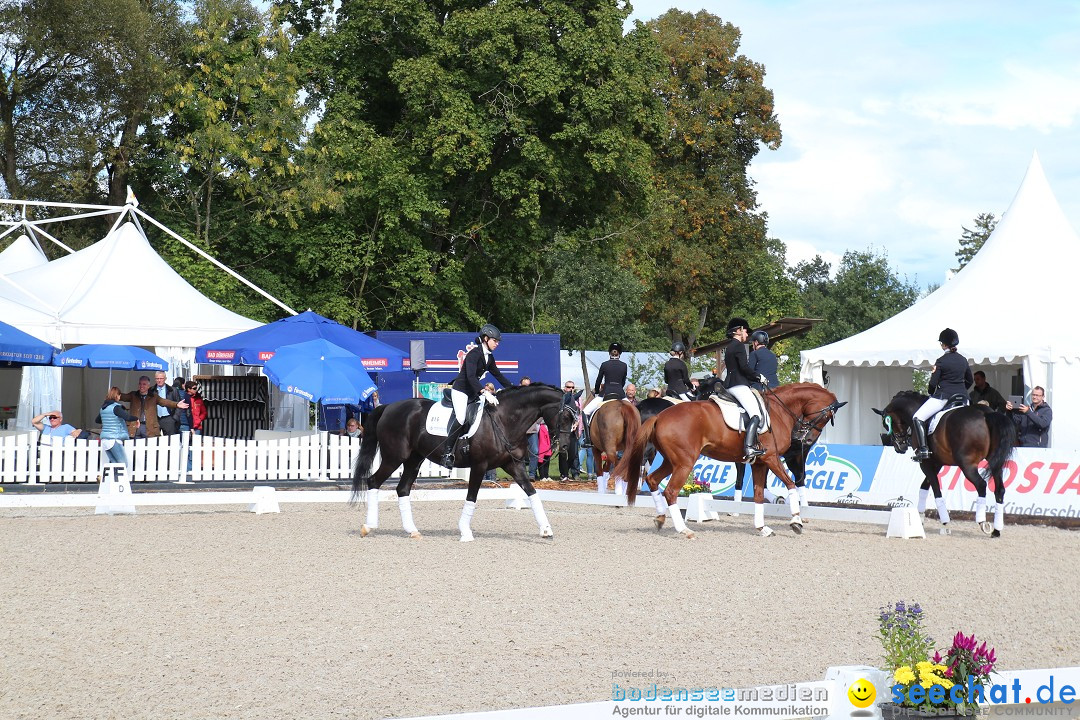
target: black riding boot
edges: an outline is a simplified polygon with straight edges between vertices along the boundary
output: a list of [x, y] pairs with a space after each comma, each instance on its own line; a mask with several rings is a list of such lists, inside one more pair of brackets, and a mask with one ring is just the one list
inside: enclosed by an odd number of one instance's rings
[[591, 423], [592, 415], [586, 416], [583, 415], [584, 421], [584, 425], [581, 443], [581, 447], [588, 448], [594, 447], [591, 441]]
[[746, 463], [752, 463], [760, 456], [764, 454], [764, 450], [757, 447], [757, 440], [758, 428], [760, 424], [760, 418], [753, 416], [749, 420], [745, 434], [744, 445], [744, 455]]
[[449, 469], [453, 469], [455, 465], [454, 460], [454, 449], [457, 441], [464, 429], [463, 425], [458, 422], [455, 416], [451, 421], [450, 427], [448, 430], [444, 446], [444, 453], [440, 464]]
[[927, 431], [926, 422], [915, 418], [912, 425], [914, 439], [917, 444], [913, 459], [917, 462], [929, 460], [931, 455], [927, 440]]

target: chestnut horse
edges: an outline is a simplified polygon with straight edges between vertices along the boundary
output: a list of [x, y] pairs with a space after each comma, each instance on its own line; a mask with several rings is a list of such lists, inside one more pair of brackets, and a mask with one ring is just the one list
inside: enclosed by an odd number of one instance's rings
[[[735, 462], [743, 459], [743, 433], [729, 428], [716, 404], [710, 401], [677, 404], [644, 423], [631, 450], [625, 454], [613, 472], [626, 478], [628, 483], [627, 502], [632, 506], [637, 494], [641, 472], [641, 461], [647, 445], [651, 442], [664, 458], [662, 464], [646, 477], [658, 514], [654, 521], [657, 529], [661, 529], [667, 515], [671, 515], [674, 528], [688, 538], [695, 536], [686, 526], [676, 502], [679, 492], [689, 476], [699, 455], [703, 454], [716, 460]], [[755, 527], [762, 536], [772, 535], [773, 531], [764, 524], [764, 487], [770, 470], [787, 485], [792, 530], [799, 534], [802, 530], [797, 491], [780, 460], [796, 437], [821, 430], [844, 404], [838, 401], [833, 393], [814, 383], [796, 383], [768, 390], [764, 396], [770, 415], [771, 431], [759, 437], [765, 452], [752, 466], [755, 502]], [[670, 474], [670, 479], [662, 495], [658, 490], [660, 480]]]
[[[1012, 453], [1017, 441], [1015, 426], [1007, 416], [982, 405], [957, 407], [941, 415], [934, 432], [927, 437], [932, 456], [919, 464], [925, 478], [920, 487], [919, 512], [925, 511], [928, 489], [933, 491], [942, 525], [941, 534], [949, 534], [949, 515], [941, 493], [939, 473], [945, 465], [958, 466], [977, 493], [975, 520], [984, 532], [998, 538], [1003, 527], [1004, 498], [1003, 465]], [[912, 417], [928, 397], [913, 391], [898, 392], [883, 410], [873, 409], [881, 416], [885, 432], [881, 435], [884, 446], [892, 445], [897, 453], [906, 453], [911, 441]], [[995, 511], [993, 527], [986, 519], [987, 480], [978, 467], [983, 459], [987, 460], [989, 476], [994, 478]]]
[[[603, 403], [594, 413], [590, 426], [590, 439], [595, 450], [603, 454], [597, 469], [598, 490], [602, 493], [606, 492], [607, 476], [615, 465], [621, 454], [634, 443], [638, 431], [641, 425], [641, 420], [638, 410], [629, 402], [621, 399]], [[616, 478], [616, 489], [620, 484]]]

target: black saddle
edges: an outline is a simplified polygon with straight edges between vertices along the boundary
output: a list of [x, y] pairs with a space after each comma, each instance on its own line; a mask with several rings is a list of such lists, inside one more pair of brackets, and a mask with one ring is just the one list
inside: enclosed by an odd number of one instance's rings
[[717, 383], [714, 389], [714, 394], [722, 400], [734, 403], [738, 407], [745, 413], [745, 409], [743, 409], [741, 404], [738, 400], [728, 389]]
[[970, 399], [968, 395], [964, 393], [957, 393], [948, 398], [945, 405], [942, 409], [942, 412], [952, 409], [969, 405]]

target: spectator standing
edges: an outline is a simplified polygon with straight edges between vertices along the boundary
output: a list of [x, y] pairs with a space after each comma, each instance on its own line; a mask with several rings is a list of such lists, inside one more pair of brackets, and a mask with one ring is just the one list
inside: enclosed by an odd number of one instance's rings
[[122, 443], [130, 437], [128, 423], [137, 422], [138, 418], [130, 414], [120, 402], [121, 393], [119, 387], [113, 386], [108, 391], [95, 421], [100, 423], [102, 427], [100, 437], [102, 450], [105, 454], [108, 462], [115, 463], [120, 463], [128, 467], [126, 453]]
[[191, 418], [191, 429], [194, 434], [198, 435], [202, 435], [203, 425], [207, 417], [207, 411], [204, 399], [201, 394], [201, 388], [198, 382], [191, 380], [186, 383], [185, 388], [190, 406]]
[[550, 479], [550, 459], [552, 455], [552, 445], [549, 431], [545, 423], [541, 423], [538, 434], [538, 456], [537, 479]]
[[[157, 416], [157, 423], [160, 429], [160, 435], [173, 435], [179, 432], [179, 419], [178, 404], [183, 401], [175, 387], [166, 384], [166, 375], [164, 371], [156, 371], [155, 376], [155, 384], [154, 391], [161, 400], [175, 403], [169, 406], [166, 402], [159, 402], [155, 409]], [[186, 402], [181, 410], [187, 408]]]
[[190, 397], [186, 390], [186, 383], [183, 377], [176, 377], [173, 382], [173, 387], [176, 391], [179, 399], [189, 404], [188, 409], [180, 409], [175, 416], [178, 421], [180, 434], [185, 434], [192, 429], [192, 410], [190, 406]]
[[563, 404], [577, 409], [578, 416], [573, 428], [567, 438], [566, 447], [560, 449], [559, 462], [560, 482], [566, 482], [576, 480], [580, 472], [580, 464], [578, 452], [579, 441], [583, 428], [580, 397], [583, 391], [576, 390], [574, 382], [567, 382], [564, 386], [564, 392]]
[[359, 420], [356, 418], [349, 418], [346, 422], [345, 428], [341, 431], [340, 435], [354, 438], [358, 438], [362, 437], [362, 431], [360, 427]]
[[974, 382], [969, 394], [970, 399], [972, 404], [984, 404], [989, 406], [993, 410], [999, 412], [1006, 412], [1006, 401], [1000, 393], [986, 382], [986, 377], [984, 372], [980, 370], [974, 373], [973, 378]]
[[629, 383], [625, 388], [626, 400], [636, 407], [640, 402], [636, 396], [636, 387], [633, 383]]
[[32, 424], [36, 429], [40, 431], [42, 437], [58, 437], [63, 438], [70, 437], [75, 438], [79, 436], [82, 431], [69, 424], [63, 423], [63, 416], [60, 410], [56, 410], [40, 414], [32, 419]]
[[1045, 402], [1045, 390], [1040, 386], [1036, 386], [1031, 393], [1031, 405], [1020, 404], [1015, 405], [1010, 401], [1006, 401], [1006, 410], [1010, 412], [1013, 421], [1017, 427], [1019, 445], [1023, 447], [1035, 447], [1044, 448], [1048, 447], [1049, 431], [1053, 416], [1051, 407]]
[[[130, 413], [138, 419], [138, 425], [131, 428], [131, 436], [137, 438], [158, 437], [161, 433], [159, 422], [160, 414], [159, 410], [163, 410], [167, 415], [169, 411], [179, 408], [186, 409], [189, 405], [182, 401], [175, 401], [163, 398], [157, 390], [151, 389], [151, 382], [149, 377], [144, 375], [139, 378], [138, 389], [120, 395], [120, 401], [130, 402]], [[160, 373], [162, 380], [164, 380], [164, 373]]]

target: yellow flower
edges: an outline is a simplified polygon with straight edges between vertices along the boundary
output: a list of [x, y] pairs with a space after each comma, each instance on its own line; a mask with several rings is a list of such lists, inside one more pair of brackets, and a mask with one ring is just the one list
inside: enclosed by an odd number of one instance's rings
[[894, 680], [898, 683], [906, 685], [914, 682], [916, 678], [915, 674], [910, 666], [901, 666], [896, 669], [894, 673]]

